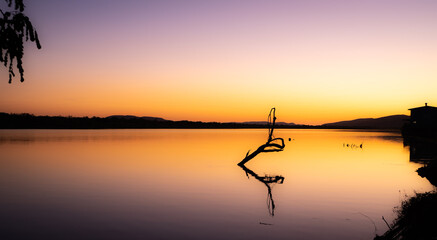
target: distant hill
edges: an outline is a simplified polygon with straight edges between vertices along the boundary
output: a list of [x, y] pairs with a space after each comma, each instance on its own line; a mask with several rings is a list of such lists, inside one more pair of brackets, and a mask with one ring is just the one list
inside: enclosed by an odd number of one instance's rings
[[[84, 117], [42, 116], [37, 116], [30, 114], [12, 114], [0, 112], [0, 129], [107, 129], [140, 128], [179, 128], [183, 129], [212, 128], [216, 129], [227, 128], [268, 128], [267, 121], [230, 122], [224, 123], [217, 122], [183, 121], [174, 121], [156, 117], [151, 117], [145, 116], [141, 117], [130, 115], [114, 115], [102, 118], [100, 117]], [[311, 128], [315, 129], [322, 128], [379, 129], [400, 129], [410, 116], [402, 115], [394, 115], [380, 118], [366, 118], [325, 124], [317, 126], [294, 124], [296, 123], [276, 122], [276, 128], [293, 128], [300, 129]]]
[[[229, 123], [211, 122], [189, 121], [185, 120], [181, 121], [174, 121], [156, 117], [139, 117], [131, 115], [114, 115], [106, 117], [80, 117], [46, 116], [37, 116], [25, 113], [23, 114], [12, 114], [0, 112], [0, 129], [164, 129], [169, 128], [176, 129], [199, 129], [203, 128], [222, 129], [245, 128], [267, 128], [267, 122], [253, 123], [252, 124], [242, 123]], [[289, 125], [282, 125], [278, 123], [277, 128], [307, 128], [311, 126]]]
[[347, 121], [343, 121], [331, 123], [323, 124], [322, 127], [335, 128], [351, 128], [374, 129], [401, 129], [405, 122], [409, 120], [410, 117], [406, 115], [394, 115], [378, 118], [365, 118]]
[[153, 121], [168, 121], [168, 120], [161, 118], [156, 117], [152, 117], [144, 116], [140, 117], [132, 115], [112, 115], [105, 118], [112, 119], [139, 119]]

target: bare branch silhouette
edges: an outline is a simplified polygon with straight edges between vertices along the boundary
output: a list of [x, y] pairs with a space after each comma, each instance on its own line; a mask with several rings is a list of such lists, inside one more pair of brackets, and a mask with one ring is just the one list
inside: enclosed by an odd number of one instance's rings
[[276, 120], [275, 112], [275, 108], [272, 108], [268, 116], [268, 120], [269, 132], [268, 139], [266, 143], [258, 147], [259, 148], [250, 154], [249, 155], [250, 150], [247, 152], [246, 157], [237, 165], [243, 165], [252, 159], [260, 153], [263, 152], [276, 152], [281, 151], [284, 149], [285, 145], [284, 140], [281, 138], [275, 138], [273, 134]]

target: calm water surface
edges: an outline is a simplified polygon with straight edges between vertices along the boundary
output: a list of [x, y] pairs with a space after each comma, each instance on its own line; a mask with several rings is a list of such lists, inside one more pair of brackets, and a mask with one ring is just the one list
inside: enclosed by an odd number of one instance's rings
[[[249, 149], [253, 151], [267, 140], [267, 130], [252, 130], [0, 130], [0, 239], [266, 239], [372, 239], [377, 234], [381, 234], [388, 229], [381, 217], [391, 222], [395, 216], [393, 209], [408, 195], [433, 189], [432, 185], [414, 172], [420, 165], [410, 161], [409, 148], [405, 147], [398, 133], [326, 130], [276, 130], [275, 136], [287, 140], [284, 152], [262, 153], [246, 164], [246, 171], [237, 166]], [[283, 176], [283, 182], [264, 183], [267, 177]]]

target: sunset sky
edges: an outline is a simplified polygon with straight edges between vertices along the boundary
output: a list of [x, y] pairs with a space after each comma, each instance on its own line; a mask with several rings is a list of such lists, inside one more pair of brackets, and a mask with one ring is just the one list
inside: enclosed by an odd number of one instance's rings
[[235, 0], [206, 1], [202, 0], [126, 0], [122, 1], [104, 0], [27, 0], [25, 13], [30, 17], [40, 36], [42, 50], [37, 50], [34, 44], [26, 44], [24, 65], [26, 82], [20, 83], [18, 76], [8, 85], [7, 67], [0, 68], [0, 112], [17, 113], [25, 112], [40, 115], [105, 116], [119, 114], [160, 117], [172, 120], [221, 121], [242, 121], [265, 120], [271, 107], [276, 107], [278, 121], [315, 124], [366, 117], [379, 117], [396, 114], [408, 114], [408, 108], [422, 106], [425, 102], [437, 107], [437, 0], [318, 0], [283, 1]]

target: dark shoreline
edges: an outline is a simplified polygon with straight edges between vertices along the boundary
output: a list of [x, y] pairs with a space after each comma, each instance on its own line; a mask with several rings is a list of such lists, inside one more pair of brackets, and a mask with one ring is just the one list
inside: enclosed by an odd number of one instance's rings
[[[122, 117], [79, 117], [47, 116], [37, 116], [30, 114], [16, 114], [0, 113], [0, 129], [268, 129], [268, 124], [243, 123], [231, 122], [226, 123], [216, 122], [211, 122], [189, 121], [185, 120], [181, 121], [173, 121], [169, 120], [137, 117], [130, 118]], [[393, 128], [393, 129], [382, 128], [350, 127], [314, 125], [299, 125], [276, 125], [275, 128], [280, 129], [322, 129], [363, 130], [386, 131], [400, 131], [400, 129]]]

